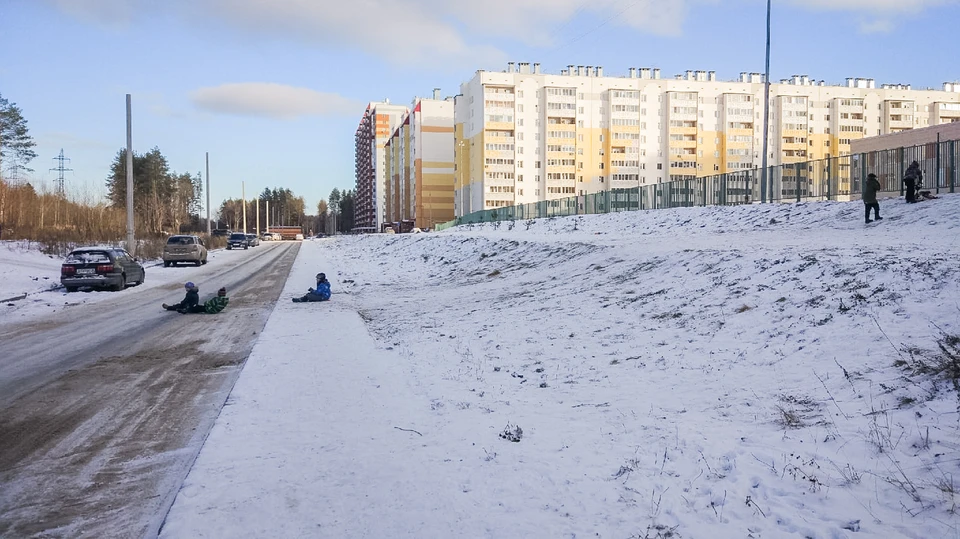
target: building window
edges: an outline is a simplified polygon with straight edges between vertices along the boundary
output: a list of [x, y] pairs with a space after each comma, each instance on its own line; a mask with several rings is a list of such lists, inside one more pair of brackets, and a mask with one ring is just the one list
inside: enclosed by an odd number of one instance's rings
[[521, 174], [517, 175], [517, 180], [518, 182], [522, 182], [523, 180], [523, 176], [524, 175]]
[[518, 120], [518, 126], [522, 126], [524, 125], [524, 121], [522, 118]]

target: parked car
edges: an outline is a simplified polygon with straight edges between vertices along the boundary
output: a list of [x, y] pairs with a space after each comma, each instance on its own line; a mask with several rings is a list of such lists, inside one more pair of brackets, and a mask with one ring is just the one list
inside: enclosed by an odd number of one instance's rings
[[230, 235], [231, 231], [228, 229], [216, 229], [212, 231], [212, 236], [217, 237], [226, 237]]
[[162, 258], [165, 267], [174, 266], [179, 262], [190, 262], [198, 266], [207, 263], [208, 251], [200, 237], [193, 235], [175, 235], [169, 237], [164, 247]]
[[300, 241], [304, 240], [304, 235], [302, 234], [296, 234], [295, 239], [296, 241]]
[[75, 249], [67, 256], [61, 267], [61, 283], [68, 292], [73, 292], [82, 287], [89, 287], [99, 289], [121, 290], [131, 284], [135, 285], [142, 284], [145, 279], [145, 271], [142, 265], [121, 248], [109, 247], [86, 247]]
[[275, 241], [282, 241], [283, 238], [281, 234], [277, 233], [272, 233], [272, 239]]
[[241, 232], [239, 233], [233, 233], [229, 236], [227, 246], [226, 248], [229, 250], [237, 248], [249, 249], [249, 243], [247, 235]]
[[260, 244], [260, 240], [256, 234], [246, 234], [248, 241], [248, 245], [252, 247], [255, 246], [259, 246]]
[[272, 234], [268, 232], [266, 232], [261, 235], [261, 240], [264, 241], [271, 241], [274, 239]]

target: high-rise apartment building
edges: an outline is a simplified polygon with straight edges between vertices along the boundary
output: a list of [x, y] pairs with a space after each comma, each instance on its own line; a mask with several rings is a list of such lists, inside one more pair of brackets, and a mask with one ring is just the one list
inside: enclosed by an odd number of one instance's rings
[[392, 105], [386, 100], [382, 102], [371, 102], [367, 107], [360, 122], [355, 135], [355, 172], [356, 182], [355, 227], [359, 229], [372, 230], [379, 230], [384, 220], [387, 201], [386, 188], [387, 179], [385, 145], [398, 124], [409, 111], [405, 106]]
[[386, 196], [387, 202], [385, 222], [409, 221], [419, 228], [433, 228], [436, 223], [446, 222], [454, 218], [454, 105], [452, 99], [440, 100], [439, 90], [435, 90], [433, 99], [415, 98], [411, 111], [403, 117], [385, 147], [387, 174]]
[[[539, 64], [510, 63], [504, 72], [480, 71], [462, 86], [455, 103], [456, 214], [624, 188], [749, 169], [762, 166], [764, 76], [745, 72], [735, 81], [719, 81], [714, 72], [690, 71], [671, 79], [662, 79], [658, 68], [630, 68], [628, 76], [606, 77], [601, 66], [570, 66], [558, 75], [541, 73]], [[848, 79], [844, 85], [830, 85], [799, 75], [771, 85], [770, 107], [769, 166], [850, 154], [850, 140], [960, 120], [960, 84], [947, 83], [942, 90], [914, 90], [908, 85], [876, 85], [872, 79]]]

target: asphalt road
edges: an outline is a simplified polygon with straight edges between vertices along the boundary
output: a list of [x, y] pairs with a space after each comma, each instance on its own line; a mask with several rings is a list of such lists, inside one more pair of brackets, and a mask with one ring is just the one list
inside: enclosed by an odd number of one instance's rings
[[0, 537], [155, 537], [163, 519], [278, 298], [301, 244], [275, 241], [221, 258], [188, 274], [201, 288], [201, 302], [225, 285], [231, 298], [227, 309], [216, 315], [182, 315], [162, 310], [159, 304], [177, 302], [183, 295], [180, 283], [151, 287], [147, 285], [105, 301], [65, 309], [49, 317], [0, 328]]

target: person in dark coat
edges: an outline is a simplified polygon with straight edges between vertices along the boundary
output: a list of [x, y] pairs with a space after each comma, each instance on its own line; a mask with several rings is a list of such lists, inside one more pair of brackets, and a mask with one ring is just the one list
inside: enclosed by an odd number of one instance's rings
[[182, 309], [188, 309], [199, 304], [199, 288], [192, 282], [187, 282], [184, 286], [186, 293], [184, 299], [180, 302], [176, 304], [170, 305], [163, 303], [162, 307], [167, 310], [174, 311], [178, 311]]
[[869, 173], [863, 188], [862, 198], [865, 208], [865, 223], [871, 223], [870, 214], [872, 208], [874, 211], [876, 221], [882, 220], [879, 214], [879, 204], [877, 198], [877, 193], [881, 190], [881, 186], [875, 173]]
[[291, 299], [294, 302], [309, 302], [328, 301], [331, 296], [331, 286], [324, 273], [318, 273], [316, 277], [316, 288], [309, 288], [308, 293], [301, 297]]
[[915, 159], [909, 166], [904, 174], [904, 178], [903, 181], [906, 187], [905, 199], [907, 203], [913, 203], [917, 202], [916, 195], [917, 189], [922, 179], [922, 172], [919, 164]]
[[198, 304], [188, 308], [177, 310], [182, 314], [195, 314], [199, 313], [214, 314], [221, 312], [227, 305], [229, 301], [227, 294], [226, 288], [224, 286], [218, 290], [217, 296], [213, 297], [202, 304]]

